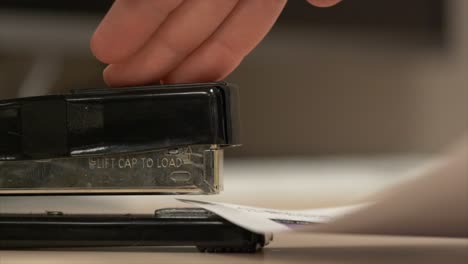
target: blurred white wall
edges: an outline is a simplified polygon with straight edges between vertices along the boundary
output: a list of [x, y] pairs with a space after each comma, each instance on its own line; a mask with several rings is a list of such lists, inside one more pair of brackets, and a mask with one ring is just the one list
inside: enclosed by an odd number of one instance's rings
[[[242, 135], [244, 146], [228, 152], [228, 156], [245, 157], [263, 155], [355, 155], [384, 153], [433, 152], [453, 140], [468, 127], [467, 32], [468, 3], [463, 0], [445, 0], [445, 13], [444, 44], [428, 38], [426, 28], [419, 31], [399, 27], [394, 29], [374, 27], [364, 28], [316, 26], [312, 27], [285, 23], [281, 20], [265, 40], [228, 79], [241, 86]], [[4, 9], [0, 11], [0, 98], [6, 98], [55, 92], [78, 88], [90, 88], [104, 85], [101, 78], [102, 65], [93, 58], [88, 47], [88, 40], [102, 15], [94, 14], [33, 13], [29, 11]], [[416, 10], [403, 10], [416, 17], [421, 14]], [[351, 6], [354, 0], [345, 0]]]
[[278, 28], [270, 35], [261, 48], [257, 49], [230, 78], [234, 82], [242, 84], [242, 101], [244, 147], [237, 150], [239, 155], [305, 155], [310, 154], [327, 155], [417, 152], [433, 152], [454, 140], [468, 129], [467, 33], [466, 29], [468, 12], [466, 1], [460, 0], [447, 1], [446, 42], [442, 47], [436, 44], [431, 45], [424, 34], [384, 31], [365, 31], [313, 30], [306, 28]]

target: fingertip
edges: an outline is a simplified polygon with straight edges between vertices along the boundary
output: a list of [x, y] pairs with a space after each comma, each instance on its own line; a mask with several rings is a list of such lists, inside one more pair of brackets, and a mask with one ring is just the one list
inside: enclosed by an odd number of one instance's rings
[[104, 81], [107, 85], [112, 87], [113, 85], [112, 86], [112, 81], [110, 77], [109, 69], [111, 65], [107, 66], [103, 71], [103, 79]]
[[218, 74], [217, 76], [213, 76], [212, 74], [208, 76], [198, 75], [200, 76], [188, 76], [190, 75], [184, 76], [169, 76], [160, 80], [161, 84], [174, 84], [195, 83], [203, 83], [214, 82], [219, 81], [224, 79], [228, 74]]
[[340, 0], [307, 0], [310, 4], [315, 5], [313, 6], [324, 8], [333, 6], [342, 1]]
[[90, 40], [90, 48], [93, 55], [100, 61], [104, 63], [106, 63], [107, 59], [104, 53], [104, 52], [101, 51], [99, 38], [95, 32], [92, 36]]
[[100, 61], [106, 64], [114, 64], [124, 60], [127, 57], [122, 52], [114, 48], [114, 45], [108, 45], [105, 40], [97, 30], [91, 38], [90, 43], [90, 48], [94, 56]]
[[108, 65], [103, 71], [103, 77], [104, 81], [108, 86], [112, 87], [116, 87], [123, 86], [122, 82], [115, 78], [116, 73], [115, 66], [113, 65]]
[[146, 73], [137, 71], [136, 73], [133, 68], [129, 68], [128, 65], [120, 64], [111, 64], [106, 67], [103, 71], [103, 79], [106, 84], [110, 87], [136, 86], [146, 85], [161, 84], [160, 78], [154, 75], [149, 75]]
[[235, 58], [228, 56], [224, 57], [218, 56], [218, 60], [213, 61], [203, 57], [204, 56], [198, 56], [200, 57], [195, 57], [190, 60], [190, 59], [177, 68], [163, 79], [163, 82], [172, 84], [177, 83], [206, 82], [210, 82], [222, 80], [226, 77], [241, 63], [242, 59]]

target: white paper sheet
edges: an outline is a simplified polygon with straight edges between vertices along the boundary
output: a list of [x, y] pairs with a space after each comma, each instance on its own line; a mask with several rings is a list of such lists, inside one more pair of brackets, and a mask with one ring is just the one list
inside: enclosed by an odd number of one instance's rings
[[253, 207], [225, 203], [211, 202], [193, 199], [177, 199], [180, 201], [203, 208], [216, 214], [237, 225], [258, 233], [289, 231], [296, 227], [304, 225], [326, 223], [338, 217], [340, 217], [368, 206], [367, 204], [362, 204], [350, 206], [307, 210], [278, 210], [265, 208]]
[[278, 210], [196, 200], [178, 199], [181, 201], [198, 206], [217, 214], [233, 223], [257, 233], [289, 231], [302, 224], [308, 228], [300, 228], [301, 231], [372, 234], [403, 235], [443, 236], [452, 237], [468, 237], [468, 137], [458, 144], [457, 149], [443, 156], [438, 160], [431, 163], [430, 169], [418, 177], [372, 196], [366, 202], [351, 206], [295, 211]]

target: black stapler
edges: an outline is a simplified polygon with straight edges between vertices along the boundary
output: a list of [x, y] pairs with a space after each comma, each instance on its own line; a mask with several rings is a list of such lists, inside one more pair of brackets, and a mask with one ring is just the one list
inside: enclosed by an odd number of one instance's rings
[[142, 87], [84, 90], [80, 90], [64, 95], [52, 95], [0, 101], [0, 195], [105, 194], [185, 194], [189, 193], [216, 194], [222, 189], [223, 148], [239, 145], [238, 107], [237, 88], [223, 83], [207, 83], [202, 84], [165, 85]]
[[[35, 195], [189, 194], [216, 194], [222, 190], [223, 148], [239, 145], [238, 91], [236, 87], [221, 83], [209, 83], [84, 90], [73, 91], [69, 94], [22, 98], [0, 101], [0, 196]], [[254, 234], [202, 209], [160, 209], [153, 215], [75, 215], [62, 212], [46, 212], [42, 214], [0, 214], [0, 248], [24, 248], [70, 246], [189, 245], [197, 246], [200, 250], [209, 252], [228, 251], [255, 252], [269, 242], [271, 238], [268, 234]]]

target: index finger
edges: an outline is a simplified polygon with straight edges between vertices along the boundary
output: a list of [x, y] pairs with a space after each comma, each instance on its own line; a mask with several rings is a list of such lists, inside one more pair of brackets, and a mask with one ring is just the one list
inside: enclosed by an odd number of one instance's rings
[[100, 60], [108, 64], [117, 63], [127, 58], [132, 55], [147, 42], [152, 35], [166, 19], [169, 14], [181, 4], [183, 0], [116, 0], [96, 30], [91, 40], [91, 48], [95, 56]]

